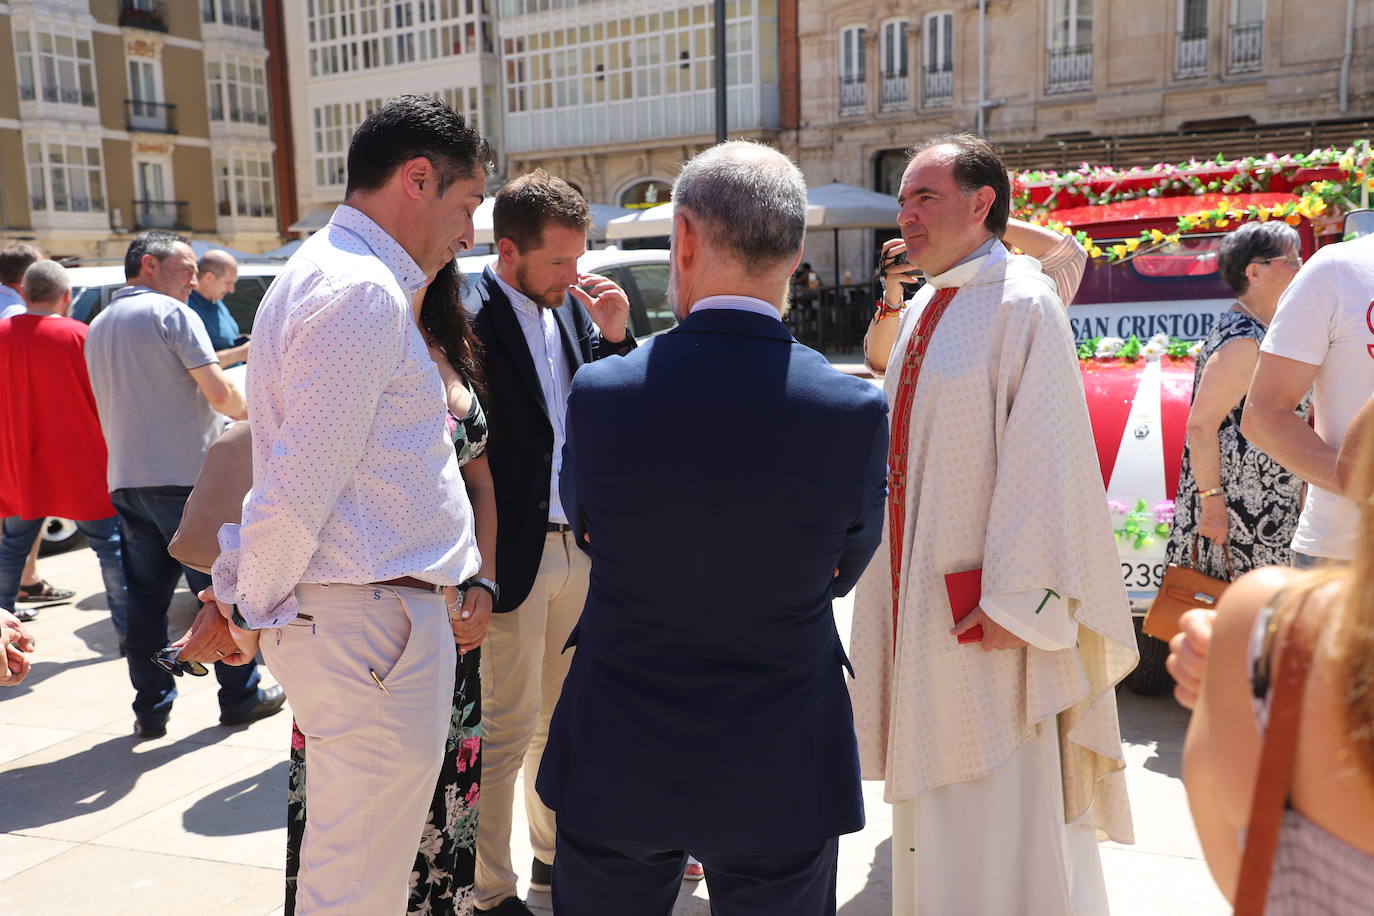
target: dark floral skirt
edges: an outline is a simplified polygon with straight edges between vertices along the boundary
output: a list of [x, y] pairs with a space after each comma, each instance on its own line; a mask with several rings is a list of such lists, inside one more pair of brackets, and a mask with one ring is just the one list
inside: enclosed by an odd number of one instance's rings
[[[429, 816], [422, 833], [411, 882], [407, 914], [452, 914], [466, 916], [472, 912], [474, 903], [474, 881], [480, 775], [481, 713], [480, 652], [479, 648], [458, 657], [451, 724]], [[305, 738], [293, 723], [288, 797], [286, 887], [285, 914], [293, 914], [301, 846], [307, 818]]]

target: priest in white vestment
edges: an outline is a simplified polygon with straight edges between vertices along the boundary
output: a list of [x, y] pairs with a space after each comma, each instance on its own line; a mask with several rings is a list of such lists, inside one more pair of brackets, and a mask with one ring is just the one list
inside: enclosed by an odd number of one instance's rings
[[[869, 363], [884, 376], [892, 422], [889, 508], [879, 549], [857, 589], [851, 638], [852, 696], [864, 778], [886, 780], [885, 798], [894, 806], [893, 873], [895, 916], [1106, 914], [1108, 908], [1097, 842], [1133, 840], [1114, 687], [1136, 665], [1137, 652], [1069, 322], [1054, 286], [1034, 258], [1010, 254], [998, 239], [1007, 221], [1010, 191], [1006, 173], [991, 146], [967, 134], [933, 140], [918, 151], [902, 177], [899, 226], [910, 269], [923, 271], [928, 281], [907, 306], [881, 305], [866, 340]], [[983, 571], [978, 608], [955, 627], [944, 576], [974, 569]], [[982, 643], [961, 645], [956, 635], [981, 624]], [[889, 287], [906, 264], [889, 268]]]

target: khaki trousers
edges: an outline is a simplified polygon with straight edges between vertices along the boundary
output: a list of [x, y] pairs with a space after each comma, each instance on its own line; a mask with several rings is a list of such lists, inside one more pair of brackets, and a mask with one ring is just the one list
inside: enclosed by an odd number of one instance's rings
[[306, 742], [309, 812], [301, 850], [295, 913], [299, 916], [319, 914], [399, 915], [406, 911], [410, 878], [447, 738], [455, 676], [455, 647], [442, 595], [402, 587], [301, 584], [295, 591], [302, 616], [288, 625], [262, 633], [261, 648], [269, 668], [284, 688]]
[[513, 868], [510, 844], [516, 780], [523, 764], [525, 808], [534, 855], [543, 862], [553, 863], [556, 835], [555, 814], [538, 798], [535, 783], [551, 720], [574, 650], [561, 651], [582, 611], [588, 587], [590, 560], [575, 544], [571, 533], [551, 532], [546, 535], [543, 555], [532, 590], [522, 605], [508, 613], [494, 615], [482, 651], [483, 722], [481, 808], [478, 824], [476, 875], [476, 904], [486, 910], [517, 893], [517, 876]]

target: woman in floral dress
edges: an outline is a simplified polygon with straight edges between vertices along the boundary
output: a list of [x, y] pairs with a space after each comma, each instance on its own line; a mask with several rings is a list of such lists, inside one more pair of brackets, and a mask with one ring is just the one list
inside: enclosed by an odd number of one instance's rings
[[[479, 611], [461, 625], [451, 723], [430, 812], [421, 837], [412, 875], [407, 913], [468, 915], [473, 911], [478, 802], [480, 792], [481, 696], [479, 676], [481, 638], [490, 619], [491, 602], [485, 594], [477, 596]], [[482, 565], [477, 575], [495, 581], [496, 509], [491, 474], [484, 451], [487, 440], [487, 422], [478, 397], [482, 387], [478, 343], [461, 302], [462, 277], [452, 261], [415, 300], [416, 317], [444, 381], [449, 405], [449, 429], [472, 506]], [[307, 817], [305, 739], [293, 723], [289, 773], [286, 914], [293, 914], [300, 849]], [[446, 598], [453, 616], [458, 605], [451, 589]]]
[[[1298, 234], [1282, 221], [1246, 223], [1222, 239], [1218, 264], [1224, 280], [1238, 294], [1235, 306], [1220, 316], [1197, 356], [1195, 383], [1171, 536], [1166, 550], [1168, 562], [1200, 570], [1207, 575], [1227, 580], [1264, 565], [1292, 565], [1291, 543], [1301, 507], [1303, 481], [1246, 440], [1240, 429], [1245, 395], [1259, 355], [1259, 347], [1280, 298], [1301, 264]], [[1192, 558], [1195, 541], [1198, 545], [1196, 565]], [[1298, 411], [1306, 416], [1305, 400]]]

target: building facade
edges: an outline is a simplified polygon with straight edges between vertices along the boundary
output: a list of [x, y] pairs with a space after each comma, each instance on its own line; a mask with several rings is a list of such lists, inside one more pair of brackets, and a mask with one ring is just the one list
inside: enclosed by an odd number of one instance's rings
[[280, 245], [269, 113], [261, 0], [206, 0], [170, 3], [154, 0], [13, 0], [0, 3], [0, 59], [13, 61], [0, 70], [0, 239], [32, 239], [51, 255], [92, 259], [121, 257], [131, 234], [146, 228], [171, 228], [251, 253]]
[[290, 103], [299, 217], [292, 230], [307, 232], [321, 227], [344, 195], [348, 144], [355, 129], [384, 100], [402, 92], [418, 92], [441, 98], [483, 131], [500, 153], [499, 79], [492, 0], [294, 0], [283, 5], [290, 84]]
[[[665, 202], [681, 162], [715, 141], [714, 4], [706, 0], [501, 0], [499, 26], [506, 168], [511, 176], [542, 166], [578, 184], [592, 201], [637, 208]], [[795, 125], [795, 49], [787, 35], [795, 35], [795, 0], [728, 0], [726, 7], [726, 55], [730, 135], [780, 142], [783, 131]]]
[[[1374, 109], [1374, 0], [1160, 0], [1144, 3], [1127, 0], [886, 0], [802, 0], [798, 36], [804, 65], [800, 125], [789, 148], [811, 183], [844, 182], [895, 194], [906, 159], [903, 150], [924, 137], [954, 130], [980, 131], [1001, 148], [1011, 167], [1071, 169], [1083, 161], [1124, 167], [1215, 156], [1302, 152], [1370, 135]], [[840, 262], [856, 277], [872, 271], [875, 240], [871, 233], [845, 232]], [[832, 257], [818, 245], [816, 260], [831, 267]]]

